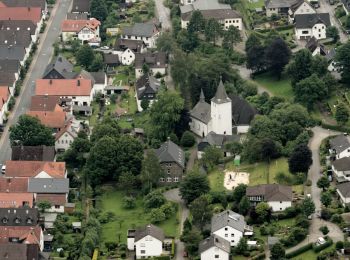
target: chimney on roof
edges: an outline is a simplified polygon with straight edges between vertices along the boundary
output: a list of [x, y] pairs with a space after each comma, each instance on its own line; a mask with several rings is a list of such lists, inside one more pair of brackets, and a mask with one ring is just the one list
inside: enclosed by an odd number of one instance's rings
[[50, 79], [49, 82], [50, 86], [52, 83], [52, 79]]
[[77, 82], [77, 86], [80, 86], [80, 80], [78, 78]]

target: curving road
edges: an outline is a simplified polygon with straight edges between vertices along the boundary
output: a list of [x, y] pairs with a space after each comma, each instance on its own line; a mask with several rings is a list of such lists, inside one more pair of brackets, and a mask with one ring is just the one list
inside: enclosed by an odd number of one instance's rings
[[156, 14], [158, 18], [161, 23], [162, 27], [163, 30], [168, 31], [172, 29], [172, 26], [170, 18], [170, 12], [169, 8], [165, 7], [163, 3], [163, 0], [155, 0], [156, 10]]
[[42, 76], [43, 73], [53, 54], [53, 45], [57, 39], [60, 33], [61, 22], [66, 18], [66, 15], [70, 7], [72, 0], [58, 0], [52, 12], [45, 31], [40, 37], [40, 43], [29, 70], [23, 84], [20, 96], [17, 99], [16, 104], [11, 114], [0, 140], [0, 164], [11, 158], [11, 149], [9, 139], [9, 127], [16, 123], [20, 115], [24, 114], [30, 106], [31, 97], [35, 92], [35, 81]]

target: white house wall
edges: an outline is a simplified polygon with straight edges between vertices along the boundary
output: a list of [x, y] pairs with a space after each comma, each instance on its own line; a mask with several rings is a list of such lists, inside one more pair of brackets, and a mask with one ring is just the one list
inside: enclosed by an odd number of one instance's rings
[[190, 130], [196, 134], [197, 135], [201, 137], [206, 136], [208, 133], [208, 126], [202, 122], [196, 119], [192, 118], [192, 122], [190, 122]]
[[291, 201], [271, 201], [267, 202], [270, 207], [271, 207], [273, 212], [283, 211], [287, 208], [292, 206], [292, 205]]
[[[239, 231], [235, 229], [230, 226], [226, 226], [212, 233], [224, 239], [229, 242], [231, 246], [236, 246], [239, 242], [239, 241], [243, 236], [243, 232]], [[224, 229], [226, 228], [227, 230]]]
[[221, 260], [229, 260], [229, 253], [228, 253], [221, 249], [217, 247], [212, 247], [207, 250], [201, 253], [201, 260], [212, 260], [216, 259]]
[[136, 251], [136, 258], [138, 259], [152, 257], [160, 256], [162, 253], [162, 242], [157, 239], [149, 235], [145, 237], [136, 242], [135, 241]]

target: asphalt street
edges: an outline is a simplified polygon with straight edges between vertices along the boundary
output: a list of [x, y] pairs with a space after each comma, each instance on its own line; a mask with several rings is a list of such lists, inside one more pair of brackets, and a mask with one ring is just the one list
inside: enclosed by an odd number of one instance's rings
[[163, 4], [163, 0], [155, 0], [156, 8], [156, 13], [159, 20], [161, 22], [162, 28], [165, 31], [171, 30], [171, 27], [170, 12], [169, 8], [165, 7]]
[[9, 118], [6, 128], [5, 128], [0, 140], [0, 164], [11, 158], [11, 149], [9, 139], [9, 127], [16, 123], [20, 115], [24, 114], [30, 106], [31, 97], [35, 92], [35, 81], [42, 76], [47, 65], [50, 61], [53, 54], [53, 45], [57, 39], [60, 33], [61, 22], [66, 18], [66, 15], [71, 5], [71, 0], [58, 0], [56, 5], [52, 12], [49, 20], [47, 23], [47, 27], [45, 33], [40, 36], [40, 42], [36, 54], [33, 58], [33, 61], [27, 75], [22, 87], [22, 91], [20, 95], [17, 99], [16, 105]]

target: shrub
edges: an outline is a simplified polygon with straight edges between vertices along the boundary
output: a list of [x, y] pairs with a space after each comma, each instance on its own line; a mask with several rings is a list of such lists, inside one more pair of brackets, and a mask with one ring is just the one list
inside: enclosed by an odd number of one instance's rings
[[339, 250], [344, 248], [344, 242], [342, 241], [337, 241], [335, 245], [336, 249]]
[[185, 147], [192, 147], [195, 143], [195, 139], [194, 135], [190, 132], [189, 131], [185, 131], [182, 136], [181, 141], [181, 145]]
[[12, 110], [14, 106], [16, 101], [14, 97], [12, 95], [8, 103], [8, 110], [11, 111]]
[[154, 224], [162, 222], [166, 219], [166, 216], [163, 211], [159, 208], [154, 208], [156, 209], [152, 209], [150, 214], [151, 220], [152, 223]]
[[301, 247], [298, 249], [287, 254], [286, 253], [286, 258], [288, 258], [289, 259], [299, 255], [311, 249], [312, 249], [312, 243], [310, 243], [306, 245], [302, 247]]
[[326, 208], [322, 208], [321, 213], [321, 218], [325, 220], [330, 220], [332, 216], [332, 214], [330, 210]]
[[327, 226], [322, 226], [318, 229], [322, 232], [323, 235], [327, 235], [329, 232], [329, 230]]
[[331, 218], [331, 220], [330, 218], [331, 222], [338, 224], [339, 224], [343, 221], [342, 217], [338, 214], [334, 214]]
[[117, 243], [113, 241], [107, 241], [106, 243], [105, 241], [105, 246], [109, 252], [110, 251], [115, 250], [117, 246]]
[[332, 240], [328, 238], [326, 242], [327, 243], [321, 244], [323, 245], [314, 246], [313, 249], [314, 252], [317, 253], [321, 251], [326, 248], [327, 248], [333, 244], [333, 241]]
[[123, 208], [128, 209], [132, 209], [136, 207], [136, 205], [135, 198], [130, 196], [127, 196], [123, 198]]

